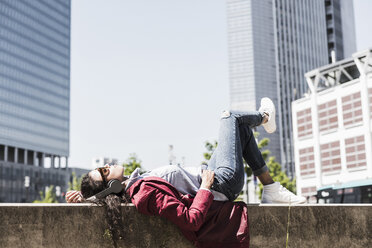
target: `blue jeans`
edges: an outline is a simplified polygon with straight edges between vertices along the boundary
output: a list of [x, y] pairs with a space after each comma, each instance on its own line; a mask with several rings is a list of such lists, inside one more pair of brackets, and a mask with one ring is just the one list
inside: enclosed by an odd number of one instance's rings
[[215, 171], [215, 180], [212, 189], [222, 193], [231, 201], [235, 200], [243, 188], [245, 175], [244, 169], [243, 158], [252, 169], [253, 174], [257, 176], [268, 170], [265, 162], [259, 150], [253, 133], [252, 128], [261, 125], [263, 118], [261, 113], [257, 111], [251, 112], [242, 112], [226, 111], [221, 115], [218, 145], [211, 158], [208, 163], [208, 169]]

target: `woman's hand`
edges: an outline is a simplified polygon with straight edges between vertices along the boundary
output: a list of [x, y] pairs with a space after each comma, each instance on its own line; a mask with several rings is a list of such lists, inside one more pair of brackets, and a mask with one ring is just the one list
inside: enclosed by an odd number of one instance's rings
[[201, 175], [202, 179], [201, 188], [205, 188], [210, 189], [214, 181], [214, 171], [208, 170], [203, 170]]
[[79, 203], [83, 202], [83, 196], [82, 196], [80, 191], [71, 190], [73, 191], [68, 191], [66, 194], [65, 199], [66, 197], [66, 202], [71, 203]]

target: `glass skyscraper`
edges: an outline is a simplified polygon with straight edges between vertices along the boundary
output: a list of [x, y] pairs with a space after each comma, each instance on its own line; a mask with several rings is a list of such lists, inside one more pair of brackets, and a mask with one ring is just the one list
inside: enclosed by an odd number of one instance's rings
[[0, 0], [0, 173], [0, 202], [13, 202], [28, 201], [35, 198], [46, 186], [53, 185], [61, 190], [65, 188], [67, 162], [69, 154], [70, 81], [70, 24], [71, 4], [70, 0]]
[[[280, 162], [289, 176], [294, 176], [294, 164], [291, 107], [291, 102], [301, 97], [309, 90], [304, 77], [305, 72], [323, 65], [328, 64], [328, 45], [327, 28], [326, 15], [326, 4], [324, 0], [243, 0], [227, 0], [230, 85], [230, 100], [231, 108], [237, 110], [255, 110], [259, 108], [261, 98], [267, 96], [274, 100], [277, 108], [277, 132], [267, 135], [262, 128], [257, 128], [260, 133], [259, 139], [267, 137], [270, 141], [268, 148], [273, 156]], [[350, 38], [355, 40], [355, 36]]]
[[[333, 59], [336, 61], [341, 60], [345, 58], [351, 57], [352, 53], [356, 52], [355, 27], [354, 18], [354, 14], [353, 1], [345, 0], [325, 0], [326, 21], [327, 29], [328, 50], [329, 58], [329, 63], [331, 63]], [[332, 60], [332, 55], [334, 57]], [[331, 53], [334, 52], [334, 55]]]

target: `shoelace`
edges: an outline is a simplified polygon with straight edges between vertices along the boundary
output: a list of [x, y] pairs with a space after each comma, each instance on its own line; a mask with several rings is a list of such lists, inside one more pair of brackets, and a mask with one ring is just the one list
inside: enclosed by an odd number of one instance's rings
[[290, 191], [284, 187], [281, 185], [280, 184], [279, 191], [288, 192]]

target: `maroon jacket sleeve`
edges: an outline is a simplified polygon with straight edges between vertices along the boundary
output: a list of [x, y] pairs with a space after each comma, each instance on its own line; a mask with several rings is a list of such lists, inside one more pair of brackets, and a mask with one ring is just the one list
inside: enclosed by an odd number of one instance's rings
[[181, 201], [174, 197], [169, 195], [164, 194], [158, 191], [152, 198], [149, 202], [154, 202], [154, 213], [166, 218], [178, 226], [182, 229], [186, 230], [195, 231], [199, 230], [205, 220], [208, 211], [213, 201], [213, 197], [212, 193], [206, 190], [199, 190], [195, 197], [193, 202], [190, 207], [185, 206]]
[[[145, 214], [149, 214], [158, 215], [164, 217], [175, 224], [180, 228], [185, 230], [196, 231], [200, 229], [205, 220], [208, 211], [213, 201], [213, 196], [211, 192], [206, 190], [199, 190], [194, 199], [192, 204], [188, 207], [173, 195], [167, 194], [160, 189], [152, 188], [151, 190], [142, 188], [142, 190], [148, 192], [145, 194], [141, 194], [142, 199], [138, 199], [135, 195], [132, 201], [136, 206], [139, 211]], [[143, 197], [148, 199], [144, 201]]]

